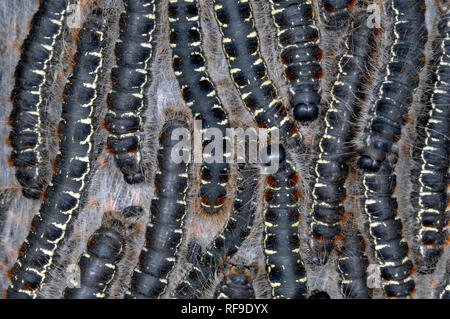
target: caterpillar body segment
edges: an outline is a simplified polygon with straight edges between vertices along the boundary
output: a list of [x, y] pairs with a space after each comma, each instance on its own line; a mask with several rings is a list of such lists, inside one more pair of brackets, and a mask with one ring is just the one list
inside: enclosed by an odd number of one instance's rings
[[345, 233], [343, 238], [344, 246], [340, 252], [338, 261], [337, 262], [337, 268], [340, 274], [341, 279], [340, 279], [339, 284], [341, 292], [345, 298], [354, 299], [370, 299], [370, 292], [367, 283], [367, 273], [366, 273], [369, 262], [367, 257], [365, 254], [365, 245], [364, 240], [360, 233], [356, 231], [350, 231]]
[[252, 283], [256, 274], [255, 267], [253, 266], [226, 264], [225, 267], [225, 273], [223, 281], [219, 285], [214, 295], [214, 299], [255, 299], [255, 294]]
[[346, 26], [350, 16], [351, 10], [357, 2], [357, 0], [322, 0], [321, 3], [322, 15], [325, 25], [325, 27], [331, 30], [341, 30]]
[[22, 192], [25, 197], [32, 199], [40, 199], [44, 185], [42, 168], [43, 162], [42, 148], [44, 144], [44, 138], [42, 134], [42, 119], [43, 105], [45, 98], [43, 89], [48, 81], [50, 64], [55, 54], [55, 50], [63, 28], [63, 24], [69, 1], [65, 0], [43, 0], [40, 5], [31, 22], [31, 30], [22, 45], [22, 52], [14, 74], [15, 82], [11, 97], [13, 108], [9, 118], [12, 127], [9, 137], [9, 142], [12, 148], [11, 161], [16, 168], [16, 177], [22, 188]]
[[140, 133], [144, 124], [142, 113], [145, 107], [144, 91], [150, 80], [149, 67], [152, 56], [152, 43], [155, 26], [155, 0], [124, 0], [125, 10], [121, 15], [119, 23], [120, 35], [115, 47], [116, 64], [111, 71], [112, 89], [107, 98], [108, 111], [105, 118], [105, 126], [109, 132], [107, 143], [108, 150], [113, 154], [117, 165], [123, 174], [126, 182], [130, 184], [140, 183], [145, 179], [142, 170], [141, 140]]

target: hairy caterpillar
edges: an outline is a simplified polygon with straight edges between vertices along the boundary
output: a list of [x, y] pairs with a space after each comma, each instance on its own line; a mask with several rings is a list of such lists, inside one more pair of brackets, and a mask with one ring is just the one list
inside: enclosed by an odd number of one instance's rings
[[240, 95], [245, 106], [251, 114], [258, 127], [265, 128], [269, 132], [275, 129], [279, 129], [281, 139], [291, 137], [295, 140], [301, 139], [296, 125], [289, 117], [286, 107], [278, 97], [278, 92], [268, 74], [266, 65], [260, 51], [260, 45], [251, 6], [248, 0], [227, 1], [223, 0], [214, 0], [215, 17], [219, 25], [222, 36], [222, 47], [227, 59], [232, 80]]
[[71, 288], [67, 287], [63, 293], [65, 299], [101, 299], [106, 298], [110, 285], [116, 275], [116, 268], [123, 255], [125, 243], [125, 239], [122, 233], [124, 225], [118, 220], [112, 220], [110, 225], [102, 225], [102, 227], [96, 230], [92, 236], [88, 240], [86, 252], [80, 258], [78, 263], [81, 273], [80, 288]]
[[393, 194], [396, 183], [396, 177], [388, 159], [382, 163], [380, 171], [375, 173], [365, 173], [363, 178], [364, 194], [364, 209], [369, 218], [369, 228], [370, 234], [375, 250], [375, 256], [380, 268], [383, 289], [388, 297], [406, 297], [411, 295], [416, 287], [414, 281], [410, 276], [413, 271], [413, 265], [411, 261], [408, 257], [408, 246], [405, 240], [402, 236], [402, 223], [400, 219], [397, 215], [397, 201]]
[[11, 272], [11, 283], [7, 292], [7, 298], [36, 298], [39, 290], [44, 286], [47, 272], [52, 266], [54, 256], [71, 227], [71, 223], [81, 206], [81, 198], [86, 188], [91, 167], [93, 149], [92, 140], [94, 131], [93, 122], [95, 104], [97, 97], [97, 85], [103, 61], [104, 22], [101, 9], [96, 9], [83, 26], [80, 32], [73, 74], [65, 88], [61, 119], [59, 126], [60, 138], [59, 151], [55, 161], [57, 169], [44, 195], [44, 200], [39, 211], [32, 220], [30, 232], [19, 251], [19, 256]]
[[378, 92], [377, 100], [370, 110], [371, 117], [365, 129], [364, 147], [358, 160], [358, 166], [367, 171], [375, 172], [379, 170], [381, 163], [391, 151], [393, 145], [400, 137], [402, 127], [406, 121], [409, 107], [412, 101], [413, 92], [418, 87], [419, 73], [424, 64], [424, 48], [427, 36], [425, 25], [425, 6], [424, 1], [391, 0], [395, 20], [393, 34], [393, 41], [390, 51], [390, 59], [386, 67], [386, 74]]
[[257, 272], [257, 267], [253, 266], [237, 265], [226, 263], [225, 266], [225, 273], [224, 278], [218, 287], [214, 295], [214, 299], [255, 299], [255, 293], [252, 284]]
[[367, 284], [367, 273], [366, 273], [369, 262], [367, 257], [365, 254], [365, 243], [363, 238], [359, 232], [351, 230], [345, 233], [343, 238], [344, 246], [340, 253], [337, 263], [337, 268], [340, 274], [341, 279], [340, 279], [339, 284], [341, 292], [346, 298], [353, 299], [369, 299], [370, 293]]
[[140, 150], [141, 144], [139, 133], [142, 129], [144, 120], [141, 114], [145, 106], [144, 97], [144, 90], [149, 80], [149, 64], [152, 57], [152, 39], [155, 28], [155, 0], [124, 0], [125, 11], [121, 14], [119, 23], [120, 33], [115, 49], [116, 63], [111, 72], [112, 90], [107, 98], [108, 111], [105, 118], [105, 125], [109, 132], [107, 143], [108, 150], [113, 153], [117, 164], [124, 176], [125, 181], [130, 184], [139, 183], [145, 179], [140, 167], [142, 159]]
[[346, 24], [349, 18], [351, 8], [356, 4], [357, 0], [322, 0], [322, 14], [325, 24], [326, 28], [331, 29], [339, 29], [343, 28]]
[[37, 199], [41, 197], [43, 185], [41, 167], [43, 160], [41, 150], [44, 140], [41, 132], [42, 128], [42, 122], [41, 115], [44, 98], [42, 90], [48, 80], [48, 71], [50, 63], [53, 57], [57, 41], [62, 31], [65, 14], [68, 4], [67, 0], [43, 0], [32, 20], [30, 33], [23, 43], [21, 56], [15, 71], [15, 84], [11, 96], [13, 108], [10, 118], [12, 129], [9, 137], [9, 141], [12, 148], [11, 161], [16, 168], [16, 177], [22, 188], [22, 192], [25, 197], [32, 199]]
[[256, 207], [256, 198], [254, 198], [254, 194], [258, 181], [257, 169], [246, 166], [241, 166], [239, 170], [240, 174], [238, 177], [236, 195], [232, 213], [224, 229], [213, 241], [203, 254], [196, 253], [189, 261], [194, 264], [176, 290], [176, 298], [194, 298], [200, 295], [204, 287], [212, 277], [215, 269], [219, 262], [226, 257], [229, 257], [236, 253], [243, 241], [247, 238], [251, 231], [253, 224]]
[[141, 251], [138, 264], [133, 272], [130, 289], [126, 294], [126, 298], [159, 298], [166, 290], [168, 277], [174, 266], [176, 259], [176, 252], [182, 240], [183, 232], [183, 223], [186, 210], [186, 194], [188, 186], [188, 163], [183, 162], [177, 163], [172, 157], [173, 149], [179, 141], [171, 139], [176, 129], [187, 129], [186, 123], [179, 120], [170, 120], [165, 125], [159, 137], [160, 145], [158, 153], [158, 168], [155, 178], [155, 194], [151, 204], [150, 219], [147, 225], [145, 246]]
[[359, 20], [355, 22], [345, 40], [345, 50], [338, 63], [338, 74], [331, 90], [331, 101], [325, 117], [325, 130], [319, 143], [319, 156], [315, 166], [315, 181], [312, 192], [313, 199], [311, 231], [314, 238], [313, 243], [314, 249], [320, 252], [325, 261], [335, 245], [334, 241], [340, 234], [340, 221], [345, 213], [343, 204], [346, 194], [344, 184], [348, 174], [348, 167], [345, 162], [350, 151], [350, 140], [352, 136], [352, 125], [359, 112], [358, 103], [362, 97], [362, 81], [366, 72], [366, 65], [374, 45], [374, 32], [366, 26], [367, 16], [363, 14]]
[[281, 49], [280, 58], [281, 62], [285, 65], [284, 77], [288, 80], [291, 86], [290, 91], [291, 98], [290, 102], [296, 120], [301, 121], [312, 121], [316, 119], [319, 112], [318, 105], [321, 99], [320, 94], [320, 85], [319, 81], [322, 76], [322, 70], [320, 63], [322, 56], [322, 51], [319, 46], [320, 42], [320, 32], [314, 21], [314, 13], [311, 1], [307, 0], [270, 0], [272, 17], [277, 28], [278, 42]]
[[293, 299], [306, 298], [307, 292], [307, 276], [305, 267], [300, 254], [300, 239], [298, 231], [300, 216], [299, 200], [301, 195], [297, 182], [299, 177], [292, 163], [287, 160], [280, 162], [278, 172], [272, 175], [266, 176], [266, 183], [264, 193], [264, 209], [263, 214], [265, 227], [264, 250], [266, 257], [266, 264], [268, 280], [272, 289], [272, 294], [273, 298]]
[[420, 255], [427, 266], [434, 266], [442, 252], [442, 245], [445, 241], [445, 236], [443, 228], [446, 224], [445, 212], [447, 201], [446, 190], [447, 186], [448, 152], [449, 112], [448, 108], [450, 99], [450, 13], [443, 15], [439, 26], [442, 54], [437, 68], [435, 85], [431, 98], [431, 108], [425, 128], [425, 141], [420, 157], [420, 164], [418, 202], [419, 209], [417, 217], [417, 221], [420, 226], [418, 235]]
[[[195, 120], [202, 120], [202, 129], [215, 128], [221, 131], [223, 138], [222, 144], [225, 149], [227, 141], [226, 129], [229, 125], [228, 118], [208, 73], [206, 69], [206, 62], [201, 45], [202, 37], [200, 29], [199, 6], [198, 1], [178, 0], [172, 0], [169, 5], [170, 37], [173, 56], [173, 66], [181, 88], [183, 97], [193, 114]], [[225, 158], [231, 154], [225, 153], [220, 163], [203, 163], [201, 168], [200, 203], [202, 210], [211, 214], [217, 213], [222, 208], [225, 201], [229, 170], [229, 166]], [[204, 146], [209, 141], [203, 141]]]

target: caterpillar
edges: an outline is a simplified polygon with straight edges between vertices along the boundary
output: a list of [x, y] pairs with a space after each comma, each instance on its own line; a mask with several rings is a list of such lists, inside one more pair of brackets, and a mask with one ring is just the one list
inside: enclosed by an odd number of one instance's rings
[[328, 293], [324, 291], [320, 291], [316, 290], [312, 292], [310, 297], [307, 299], [331, 299]]
[[45, 0], [40, 3], [39, 9], [33, 17], [31, 24], [31, 30], [22, 45], [22, 52], [14, 74], [15, 82], [11, 97], [13, 107], [9, 121], [12, 127], [9, 137], [9, 143], [12, 147], [11, 162], [16, 168], [16, 177], [22, 188], [22, 192], [25, 197], [31, 199], [38, 199], [42, 196], [43, 182], [43, 173], [41, 167], [43, 160], [41, 149], [44, 143], [44, 138], [42, 134], [42, 120], [41, 116], [44, 99], [43, 89], [48, 81], [50, 63], [54, 56], [56, 46], [62, 31], [65, 15], [69, 2], [65, 0]]
[[252, 284], [257, 272], [257, 267], [255, 266], [238, 265], [226, 263], [225, 266], [225, 273], [224, 278], [218, 286], [214, 295], [214, 299], [255, 299], [255, 293]]
[[[173, 65], [184, 99], [194, 115], [194, 120], [202, 120], [202, 129], [215, 128], [221, 131], [223, 138], [222, 144], [225, 149], [228, 137], [225, 130], [229, 127], [228, 118], [208, 73], [206, 69], [206, 62], [201, 45], [202, 41], [198, 1], [172, 0], [169, 5], [170, 38], [173, 55]], [[224, 153], [220, 162], [210, 163], [203, 163], [201, 169], [200, 202], [202, 210], [210, 214], [215, 214], [222, 208], [226, 197], [226, 189], [229, 177], [229, 165], [226, 161], [229, 154], [223, 148]], [[203, 140], [203, 146], [208, 145], [208, 140]]]
[[371, 117], [364, 131], [366, 135], [363, 141], [364, 145], [360, 152], [360, 156], [358, 160], [358, 167], [366, 171], [375, 172], [379, 170], [381, 163], [391, 151], [393, 145], [400, 137], [402, 126], [406, 123], [408, 110], [412, 100], [413, 91], [418, 87], [419, 73], [424, 64], [424, 48], [427, 36], [425, 25], [425, 6], [424, 1], [395, 0], [391, 0], [395, 20], [393, 34], [393, 41], [390, 51], [390, 59], [385, 69], [386, 74], [378, 92], [377, 100], [370, 110]]
[[255, 212], [257, 205], [254, 195], [258, 182], [258, 172], [256, 168], [251, 167], [241, 164], [239, 170], [239, 174], [237, 180], [237, 187], [236, 194], [231, 215], [225, 227], [221, 233], [217, 235], [210, 246], [206, 248], [204, 253], [193, 254], [189, 261], [194, 265], [190, 270], [176, 289], [176, 299], [191, 299], [199, 296], [205, 286], [212, 278], [214, 274], [214, 270], [221, 260], [235, 254], [243, 242], [250, 234], [253, 224]]
[[260, 45], [250, 2], [246, 0], [231, 1], [219, 0], [214, 0], [215, 17], [222, 35], [222, 47], [227, 60], [232, 80], [239, 93], [245, 107], [251, 114], [258, 127], [266, 129], [269, 133], [275, 129], [280, 129], [280, 139], [289, 138], [297, 143], [301, 149], [303, 148], [300, 134], [295, 123], [290, 118], [286, 107], [278, 97], [278, 92], [268, 74], [266, 65], [260, 51]]
[[339, 284], [342, 295], [350, 299], [369, 299], [370, 293], [367, 284], [367, 268], [369, 263], [364, 251], [365, 249], [365, 243], [363, 238], [358, 231], [350, 230], [344, 234], [343, 240], [344, 246], [340, 251], [339, 258], [337, 262], [337, 268], [340, 274], [341, 279], [339, 280]]
[[140, 151], [141, 143], [139, 132], [142, 130], [144, 119], [141, 114], [145, 107], [144, 96], [144, 90], [149, 81], [150, 76], [148, 69], [152, 55], [152, 41], [155, 28], [155, 0], [124, 0], [125, 10], [121, 15], [119, 23], [120, 35], [115, 47], [116, 64], [111, 71], [112, 90], [107, 97], [107, 105], [108, 109], [105, 119], [105, 126], [109, 133], [107, 141], [107, 148], [113, 154], [117, 165], [123, 174], [126, 182], [130, 184], [140, 183], [145, 179], [141, 169], [142, 156]]
[[340, 237], [340, 222], [344, 217], [344, 201], [346, 194], [344, 184], [348, 174], [348, 168], [346, 161], [350, 152], [350, 141], [352, 137], [352, 129], [354, 121], [359, 112], [358, 102], [363, 98], [362, 89], [364, 75], [366, 71], [366, 63], [370, 59], [374, 42], [374, 32], [366, 26], [367, 15], [363, 14], [352, 26], [349, 34], [345, 39], [345, 50], [338, 62], [338, 74], [330, 92], [331, 99], [330, 104], [325, 116], [325, 129], [319, 143], [319, 156], [316, 162], [314, 171], [315, 179], [312, 191], [313, 202], [311, 212], [312, 221], [310, 226], [313, 237], [312, 245], [326, 263], [328, 256], [334, 248], [336, 239]]
[[97, 99], [97, 86], [103, 61], [104, 23], [101, 9], [95, 9], [92, 14], [84, 24], [79, 34], [78, 45], [73, 73], [64, 90], [64, 100], [60, 124], [58, 129], [60, 137], [59, 150], [56, 160], [56, 170], [49, 185], [44, 194], [44, 200], [39, 211], [32, 220], [30, 232], [19, 250], [19, 256], [10, 273], [11, 283], [7, 291], [7, 298], [36, 298], [38, 293], [45, 284], [47, 271], [51, 268], [56, 250], [60, 247], [68, 232], [72, 222], [81, 206], [81, 199], [88, 182], [93, 151], [93, 136], [94, 132], [93, 121], [95, 104]]
[[447, 200], [446, 191], [447, 185], [448, 153], [449, 112], [448, 107], [450, 99], [450, 12], [443, 16], [439, 25], [442, 54], [437, 68], [435, 85], [431, 98], [431, 108], [425, 128], [425, 141], [420, 157], [419, 189], [418, 203], [419, 209], [417, 217], [417, 222], [420, 227], [418, 235], [420, 255], [427, 266], [435, 266], [442, 252], [442, 245], [445, 241], [445, 236], [443, 228], [446, 224], [445, 212]]
[[297, 184], [299, 176], [290, 160], [285, 159], [284, 161], [280, 162], [278, 170], [275, 174], [267, 176], [264, 192], [264, 206], [263, 215], [265, 228], [264, 239], [264, 250], [266, 258], [267, 277], [272, 290], [272, 297], [276, 299], [302, 299], [306, 298], [307, 292], [307, 276], [305, 267], [300, 254], [300, 239], [298, 231], [300, 220], [300, 212], [299, 201], [301, 194]]
[[298, 121], [302, 122], [315, 120], [317, 118], [319, 111], [318, 105], [321, 99], [320, 94], [321, 90], [319, 81], [323, 74], [320, 62], [322, 58], [322, 51], [319, 46], [320, 42], [320, 33], [314, 21], [314, 13], [311, 1], [307, 0], [270, 0], [272, 17], [277, 28], [278, 43], [281, 50], [279, 58], [285, 67], [284, 76], [290, 84], [290, 103], [293, 109], [294, 118]]
[[88, 240], [86, 252], [80, 258], [78, 264], [81, 274], [80, 287], [76, 287], [72, 288], [66, 287], [63, 293], [64, 298], [69, 299], [101, 299], [106, 298], [110, 286], [116, 275], [117, 265], [123, 256], [125, 243], [125, 239], [122, 233], [124, 225], [118, 220], [112, 220], [110, 226], [104, 225], [95, 231], [93, 235]]
[[169, 120], [161, 131], [159, 139], [160, 145], [157, 157], [158, 161], [158, 167], [155, 178], [155, 194], [151, 202], [150, 220], [147, 225], [144, 247], [141, 251], [138, 264], [133, 272], [130, 289], [126, 292], [126, 298], [158, 298], [165, 292], [169, 275], [175, 265], [177, 250], [182, 240], [183, 232], [182, 228], [186, 209], [186, 194], [188, 186], [188, 164], [183, 161], [178, 163], [171, 157], [178, 140], [171, 139], [176, 129], [187, 129], [186, 122], [178, 120]]
[[410, 276], [414, 269], [412, 262], [408, 257], [408, 246], [405, 240], [402, 236], [402, 223], [397, 214], [398, 205], [393, 193], [396, 183], [396, 177], [390, 163], [387, 159], [381, 165], [380, 171], [375, 173], [365, 173], [363, 178], [364, 196], [364, 209], [369, 218], [369, 230], [375, 251], [375, 256], [380, 269], [383, 289], [388, 297], [407, 297], [411, 295], [416, 287], [414, 281]]
[[348, 20], [350, 15], [350, 11], [353, 7], [356, 4], [357, 0], [322, 0], [321, 8], [322, 10], [322, 15], [326, 28], [333, 30], [342, 29], [346, 24]]

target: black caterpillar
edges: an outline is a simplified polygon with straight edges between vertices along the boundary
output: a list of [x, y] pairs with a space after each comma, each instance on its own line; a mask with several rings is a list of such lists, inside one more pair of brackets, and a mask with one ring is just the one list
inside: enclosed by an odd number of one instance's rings
[[285, 160], [281, 162], [277, 173], [266, 177], [266, 183], [264, 193], [264, 209], [263, 214], [265, 227], [264, 248], [266, 259], [267, 276], [272, 290], [272, 297], [276, 299], [303, 299], [307, 297], [307, 276], [305, 267], [300, 254], [300, 240], [298, 229], [300, 222], [300, 213], [299, 200], [301, 195], [297, 184], [299, 176], [291, 162]]
[[252, 283], [256, 275], [256, 271], [255, 266], [238, 265], [230, 264], [225, 264], [225, 273], [224, 278], [218, 286], [213, 298], [216, 299], [255, 299], [255, 294]]
[[104, 225], [95, 231], [93, 235], [88, 240], [86, 252], [80, 258], [78, 264], [81, 276], [79, 288], [71, 288], [67, 287], [63, 293], [65, 299], [102, 299], [106, 298], [110, 286], [116, 275], [117, 265], [123, 256], [125, 243], [125, 239], [122, 233], [124, 226], [119, 220], [112, 220], [110, 226]]
[[448, 149], [449, 117], [450, 87], [450, 13], [446, 13], [442, 18], [439, 28], [440, 32], [442, 53], [436, 74], [437, 78], [431, 98], [431, 109], [429, 113], [428, 121], [425, 126], [425, 139], [420, 158], [420, 165], [418, 202], [419, 208], [417, 220], [420, 227], [418, 236], [419, 240], [419, 252], [426, 265], [435, 266], [442, 252], [442, 245], [445, 241], [445, 235], [443, 228], [446, 224], [445, 210], [447, 204], [446, 187], [447, 189]]
[[56, 160], [57, 171], [53, 175], [52, 180], [44, 194], [44, 200], [40, 210], [32, 220], [30, 232], [19, 251], [19, 257], [11, 271], [11, 283], [7, 292], [7, 298], [36, 298], [39, 290], [44, 286], [47, 272], [52, 266], [54, 254], [66, 237], [72, 222], [81, 206], [81, 199], [88, 182], [92, 159], [94, 126], [93, 127], [94, 110], [97, 97], [97, 86], [103, 60], [104, 23], [101, 10], [97, 9], [85, 23], [80, 32], [73, 74], [65, 88], [61, 119], [59, 126], [60, 138], [59, 150]]
[[139, 133], [143, 127], [144, 119], [141, 114], [145, 108], [144, 95], [144, 90], [149, 80], [149, 64], [152, 57], [152, 39], [155, 28], [155, 0], [124, 0], [125, 10], [121, 15], [119, 23], [120, 35], [115, 48], [116, 63], [111, 72], [112, 90], [107, 98], [108, 111], [105, 120], [105, 126], [110, 133], [107, 142], [108, 150], [113, 153], [117, 164], [124, 176], [125, 181], [130, 184], [139, 183], [144, 180], [141, 165], [142, 159], [140, 150], [141, 144]]
[[370, 293], [367, 283], [367, 269], [369, 262], [367, 257], [365, 254], [365, 243], [363, 238], [359, 232], [351, 230], [345, 233], [343, 237], [344, 247], [340, 251], [339, 258], [337, 262], [337, 268], [340, 274], [341, 279], [339, 280], [339, 284], [341, 292], [345, 298], [354, 299], [369, 299]]
[[186, 194], [188, 186], [188, 163], [184, 162], [176, 163], [172, 157], [172, 152], [179, 140], [172, 140], [172, 135], [176, 129], [187, 129], [186, 123], [179, 120], [172, 120], [166, 123], [159, 137], [160, 145], [158, 153], [158, 167], [155, 178], [155, 194], [151, 204], [150, 219], [147, 225], [145, 244], [140, 254], [138, 264], [134, 270], [131, 280], [130, 290], [126, 293], [126, 298], [158, 298], [165, 292], [169, 275], [175, 265], [177, 250], [182, 241], [184, 216], [186, 212]]
[[368, 113], [372, 115], [365, 129], [366, 136], [358, 163], [359, 167], [367, 171], [375, 172], [379, 170], [381, 163], [391, 151], [393, 144], [400, 138], [401, 130], [407, 119], [408, 110], [412, 101], [412, 95], [418, 84], [420, 71], [424, 64], [424, 48], [427, 36], [425, 25], [425, 1], [391, 0], [395, 21], [393, 34], [394, 36], [393, 43], [390, 49], [391, 56], [386, 68], [386, 75], [379, 89], [377, 100]]
[[331, 90], [331, 101], [325, 117], [325, 130], [319, 143], [319, 156], [315, 166], [315, 181], [312, 192], [313, 199], [311, 231], [314, 238], [313, 245], [315, 250], [320, 253], [322, 259], [326, 262], [328, 256], [335, 246], [335, 239], [340, 236], [340, 221], [343, 217], [345, 212], [343, 204], [346, 194], [344, 184], [348, 174], [348, 168], [346, 161], [350, 152], [350, 141], [352, 137], [352, 129], [354, 121], [359, 112], [358, 102], [363, 98], [362, 89], [364, 75], [367, 71], [366, 64], [370, 57], [374, 43], [374, 32], [366, 26], [367, 15], [363, 14], [359, 20], [355, 22], [349, 34], [345, 40], [345, 50], [338, 63], [338, 74]]
[[260, 45], [251, 6], [248, 0], [227, 1], [223, 0], [214, 0], [214, 7], [216, 19], [219, 25], [222, 36], [222, 47], [227, 59], [232, 80], [238, 91], [245, 106], [251, 114], [258, 127], [267, 129], [269, 133], [275, 129], [279, 129], [281, 138], [291, 137], [297, 139], [301, 139], [296, 125], [289, 117], [286, 107], [278, 97], [278, 92], [268, 74], [266, 65], [260, 51]]
[[324, 18], [325, 27], [332, 30], [341, 29], [344, 27], [349, 19], [351, 8], [356, 4], [357, 0], [322, 0], [322, 5], [321, 5], [323, 20]]
[[16, 168], [16, 177], [22, 188], [22, 192], [25, 197], [32, 199], [38, 199], [42, 196], [43, 179], [41, 167], [43, 160], [41, 148], [45, 142], [41, 132], [42, 128], [42, 120], [41, 116], [44, 99], [42, 90], [48, 80], [48, 69], [54, 54], [57, 41], [62, 31], [64, 19], [68, 4], [67, 0], [43, 0], [32, 20], [30, 32], [23, 44], [21, 56], [15, 71], [15, 85], [11, 97], [13, 108], [10, 117], [10, 123], [12, 127], [9, 138], [9, 143], [12, 147], [11, 162]]
[[[222, 133], [223, 139], [222, 144], [225, 152], [227, 140], [227, 134], [226, 130], [229, 126], [228, 118], [208, 73], [206, 69], [206, 60], [203, 54], [202, 46], [202, 38], [200, 30], [199, 6], [198, 1], [176, 0], [169, 3], [170, 38], [173, 55], [173, 66], [181, 88], [183, 97], [193, 114], [195, 120], [202, 120], [202, 129], [216, 128]], [[225, 162], [228, 154], [226, 152], [219, 163], [203, 163], [201, 170], [200, 203], [202, 210], [211, 214], [215, 214], [222, 208], [225, 201], [229, 172], [229, 164]], [[208, 140], [203, 140], [203, 146], [208, 145]]]
[[222, 259], [229, 257], [236, 253], [242, 243], [249, 235], [253, 226], [254, 216], [257, 204], [254, 195], [258, 181], [258, 175], [256, 169], [245, 166], [241, 166], [237, 182], [237, 190], [232, 213], [224, 229], [214, 240], [204, 253], [190, 258], [189, 262], [195, 264], [190, 270], [176, 290], [176, 299], [182, 298], [189, 299], [197, 297], [201, 294], [204, 287], [210, 281], [214, 274], [214, 270]]
[[280, 60], [285, 66], [284, 76], [290, 83], [290, 93], [291, 97], [290, 102], [295, 119], [299, 121], [312, 121], [316, 119], [319, 113], [318, 105], [321, 99], [320, 94], [320, 85], [319, 81], [323, 74], [320, 64], [322, 57], [322, 51], [319, 46], [320, 42], [320, 33], [314, 21], [314, 13], [311, 1], [307, 0], [270, 0], [272, 17], [277, 28], [278, 42], [281, 49]]
[[363, 178], [364, 194], [365, 201], [364, 206], [365, 212], [369, 218], [369, 226], [370, 234], [375, 250], [375, 256], [380, 268], [383, 289], [388, 297], [407, 297], [411, 295], [416, 287], [414, 281], [410, 276], [413, 271], [413, 265], [411, 261], [408, 257], [408, 244], [402, 236], [402, 223], [400, 219], [397, 215], [397, 201], [393, 194], [396, 183], [396, 177], [388, 159], [382, 163], [380, 171], [376, 173], [366, 173]]

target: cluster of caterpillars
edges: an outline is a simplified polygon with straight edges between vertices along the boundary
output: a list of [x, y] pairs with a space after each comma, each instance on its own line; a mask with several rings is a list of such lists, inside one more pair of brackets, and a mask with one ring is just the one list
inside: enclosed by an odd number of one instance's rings
[[22, 188], [23, 195], [28, 198], [37, 199], [41, 197], [44, 182], [42, 171], [43, 162], [42, 151], [44, 140], [42, 136], [42, 111], [44, 100], [44, 90], [52, 59], [54, 55], [57, 43], [62, 31], [65, 14], [68, 5], [68, 1], [53, 0], [55, 1], [45, 1], [39, 8], [38, 12], [34, 15], [30, 32], [22, 46], [22, 53], [14, 75], [15, 83], [11, 98], [13, 105], [13, 110], [10, 116], [10, 124], [12, 128], [9, 138], [9, 142], [12, 148], [11, 162], [16, 168], [16, 177]]
[[88, 184], [92, 163], [94, 125], [94, 110], [96, 106], [98, 84], [103, 61], [104, 24], [102, 11], [98, 8], [94, 10], [83, 26], [78, 37], [78, 48], [75, 58], [73, 73], [64, 90], [64, 101], [62, 107], [61, 119], [58, 130], [60, 135], [59, 149], [55, 162], [55, 172], [44, 194], [40, 210], [33, 218], [30, 231], [19, 251], [19, 258], [10, 272], [11, 282], [7, 292], [7, 297], [12, 298], [16, 297], [35, 298], [37, 293], [46, 284], [47, 274], [52, 267], [56, 252], [68, 234], [74, 218], [81, 208], [82, 196]]
[[315, 181], [312, 191], [313, 198], [311, 231], [314, 237], [314, 246], [323, 256], [325, 260], [334, 247], [334, 240], [341, 234], [340, 222], [345, 216], [344, 200], [346, 192], [344, 185], [349, 169], [347, 163], [348, 155], [351, 151], [349, 143], [352, 137], [352, 129], [356, 118], [359, 113], [358, 104], [363, 97], [362, 89], [364, 77], [365, 67], [375, 47], [374, 31], [366, 26], [367, 15], [362, 14], [360, 18], [353, 23], [344, 44], [345, 48], [343, 53], [338, 62], [338, 74], [331, 88], [331, 100], [325, 116], [325, 128], [319, 143], [319, 153], [314, 172]]
[[[282, 97], [278, 85], [269, 71], [256, 21], [255, 0], [215, 0], [211, 2], [223, 56], [231, 82], [254, 125], [270, 135], [279, 130], [279, 146], [269, 139], [268, 158], [278, 163], [276, 171], [268, 173], [264, 163], [229, 164], [228, 146], [234, 142], [227, 135], [231, 116], [211, 76], [206, 54], [202, 21], [203, 0], [167, 0], [167, 7], [154, 0], [123, 0], [124, 9], [119, 19], [119, 36], [115, 46], [111, 76], [111, 89], [105, 101], [101, 101], [99, 89], [105, 74], [105, 42], [107, 29], [103, 11], [97, 3], [88, 15], [77, 37], [77, 51], [73, 60], [73, 72], [65, 88], [58, 132], [59, 144], [51, 181], [47, 184], [43, 175], [45, 142], [42, 133], [46, 82], [64, 25], [68, 2], [63, 0], [43, 0], [32, 21], [15, 73], [9, 142], [12, 148], [11, 161], [25, 197], [42, 201], [40, 210], [34, 215], [29, 233], [19, 250], [18, 259], [8, 273], [11, 281], [5, 294], [7, 298], [40, 298], [63, 244], [69, 237], [78, 214], [84, 207], [93, 167], [97, 108], [105, 107], [104, 127], [108, 132], [106, 146], [130, 187], [147, 182], [146, 163], [142, 155], [147, 89], [152, 80], [150, 69], [155, 46], [154, 35], [163, 16], [168, 18], [171, 65], [187, 110], [181, 117], [169, 108], [164, 115], [164, 123], [159, 132], [159, 143], [154, 168], [153, 194], [142, 247], [136, 248], [138, 257], [126, 284], [123, 298], [201, 298], [214, 283], [218, 269], [223, 275], [212, 296], [219, 299], [250, 299], [258, 296], [253, 285], [259, 274], [264, 274], [273, 299], [327, 299], [327, 292], [311, 290], [308, 269], [314, 261], [327, 265], [335, 252], [339, 288], [343, 298], [366, 299], [375, 296], [368, 284], [368, 265], [372, 259], [380, 273], [381, 289], [387, 298], [410, 298], [416, 290], [415, 263], [421, 264], [423, 272], [432, 272], [440, 261], [446, 244], [448, 164], [448, 136], [450, 16], [447, 11], [440, 15], [436, 39], [439, 50], [432, 91], [427, 102], [420, 155], [415, 161], [419, 170], [418, 185], [410, 197], [415, 197], [415, 243], [407, 243], [403, 221], [398, 211], [396, 164], [400, 155], [397, 145], [419, 86], [428, 38], [425, 23], [426, 1], [390, 0], [382, 4], [393, 23], [392, 29], [371, 28], [368, 23], [367, 1], [345, 0], [270, 0], [268, 6], [278, 50], [278, 61], [288, 88], [288, 98]], [[89, 237], [84, 253], [78, 258], [79, 279], [69, 280], [61, 298], [108, 298], [122, 259], [127, 258], [129, 227], [145, 209], [130, 205], [119, 213], [104, 214], [101, 226]], [[172, 154], [179, 151], [180, 131], [191, 132], [197, 128], [193, 121], [201, 123], [201, 133], [215, 127], [222, 135], [221, 162], [210, 162], [204, 157], [197, 177], [189, 161], [176, 161]], [[185, 216], [197, 207], [203, 219], [226, 215], [226, 199], [231, 198], [228, 219], [209, 244], [189, 241], [186, 258], [179, 250], [186, 238]], [[303, 198], [301, 176], [307, 170], [298, 159], [311, 150], [298, 128], [322, 121], [310, 182], [309, 202]], [[342, 50], [334, 56], [336, 71], [326, 100], [322, 98], [324, 67], [322, 33], [343, 35]], [[361, 219], [368, 220], [365, 229], [351, 222], [342, 227], [346, 218], [346, 184], [350, 170], [359, 176]], [[255, 220], [262, 220], [261, 250], [264, 254], [264, 263], [238, 261], [237, 252], [255, 229]], [[189, 265], [185, 275], [168, 291], [177, 262]], [[449, 298], [448, 273], [435, 295], [439, 298]], [[371, 93], [367, 88], [375, 71], [384, 73]], [[376, 96], [366, 111], [362, 108], [369, 94]], [[388, 58], [380, 70], [376, 70], [375, 59]], [[212, 140], [212, 136], [202, 139], [202, 151]], [[236, 179], [230, 178], [233, 164], [236, 169]], [[189, 201], [191, 186], [196, 200]], [[388, 43], [381, 38], [387, 34], [392, 40]], [[370, 242], [364, 242], [363, 230]], [[237, 189], [233, 197], [228, 190]], [[200, 187], [192, 187], [198, 179]], [[360, 137], [356, 134], [362, 124]]]

